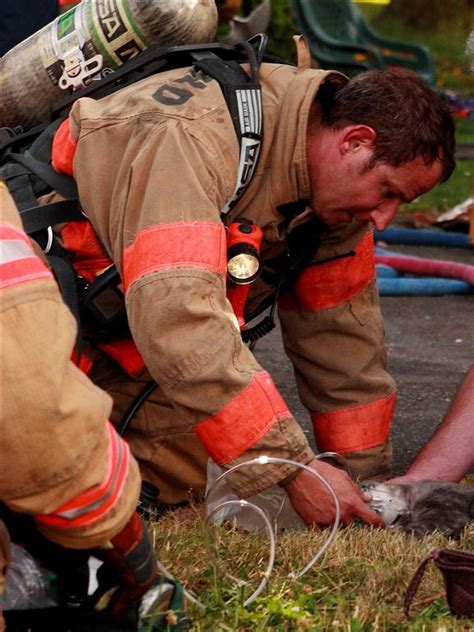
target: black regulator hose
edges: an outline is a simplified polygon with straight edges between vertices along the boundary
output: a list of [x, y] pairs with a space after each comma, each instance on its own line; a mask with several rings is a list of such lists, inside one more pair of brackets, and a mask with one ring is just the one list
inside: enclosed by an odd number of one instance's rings
[[[147, 519], [153, 518], [157, 519], [159, 515], [161, 504], [159, 501], [159, 488], [149, 481], [142, 480], [141, 485], [141, 489], [139, 501], [137, 509], [142, 516]], [[151, 381], [144, 386], [136, 398], [132, 402], [124, 414], [116, 429], [119, 435], [123, 436], [133, 417], [149, 396], [158, 386], [157, 381]]]
[[116, 429], [119, 435], [123, 436], [129, 424], [133, 417], [152, 392], [158, 387], [158, 383], [155, 381], [151, 381], [145, 385], [136, 398], [132, 402], [124, 414]]
[[245, 329], [241, 331], [241, 336], [244, 343], [254, 343], [266, 335], [276, 327], [275, 322], [273, 316], [265, 316], [262, 320], [250, 329]]

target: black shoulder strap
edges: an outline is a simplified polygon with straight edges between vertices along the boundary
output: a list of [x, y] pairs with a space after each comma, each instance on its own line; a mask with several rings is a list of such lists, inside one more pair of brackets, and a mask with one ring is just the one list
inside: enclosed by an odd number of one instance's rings
[[[222, 90], [232, 118], [240, 147], [240, 156], [237, 183], [234, 193], [221, 211], [224, 215], [233, 208], [246, 189], [252, 178], [255, 171], [263, 137], [263, 115], [261, 93], [258, 73], [259, 65], [263, 59], [267, 38], [264, 34], [260, 34], [246, 42], [232, 46], [219, 43], [186, 45], [167, 47], [151, 46], [106, 77], [75, 94], [67, 96], [58, 103], [53, 110], [53, 116], [64, 116], [77, 98], [84, 97], [100, 99], [136, 82], [159, 72], [191, 65], [218, 81]], [[241, 68], [240, 63], [248, 63], [250, 67], [250, 76]], [[259, 48], [255, 53], [254, 44]]]
[[191, 55], [195, 59], [194, 66], [218, 81], [227, 103], [240, 146], [240, 156], [236, 187], [232, 196], [221, 210], [221, 214], [225, 215], [232, 209], [243, 194], [250, 182], [255, 172], [263, 139], [263, 114], [261, 90], [258, 73], [259, 65], [266, 43], [266, 36], [261, 35], [258, 59], [252, 46], [249, 42], [245, 42], [240, 45], [246, 53], [250, 67], [250, 76], [245, 72], [237, 61], [222, 59], [212, 51], [198, 51]]
[[[49, 154], [52, 137], [51, 129], [47, 128], [38, 138], [39, 144], [32, 143], [31, 150], [20, 153], [8, 151], [6, 155], [7, 162], [0, 170], [0, 176], [5, 182], [19, 210], [25, 232], [31, 235], [41, 243], [45, 238], [44, 231], [57, 224], [73, 221], [82, 221], [87, 219], [81, 210], [78, 198], [77, 187], [72, 177], [57, 173], [48, 162], [44, 162], [33, 155], [33, 151], [37, 150], [39, 154]], [[67, 199], [52, 203], [41, 205], [37, 205], [37, 197], [50, 190], [55, 190]]]
[[[81, 356], [82, 339], [80, 326], [78, 296], [74, 269], [54, 235], [51, 227], [60, 223], [85, 220], [79, 204], [77, 188], [73, 178], [56, 172], [50, 165], [53, 136], [63, 119], [59, 119], [44, 128], [36, 128], [25, 134], [19, 134], [8, 139], [0, 148], [1, 158], [0, 176], [5, 182], [18, 208], [25, 232], [34, 238], [43, 249], [54, 274], [64, 301], [74, 315], [78, 325], [77, 348], [77, 358]], [[38, 206], [37, 198], [51, 190], [55, 190], [67, 199], [57, 202]]]
[[[22, 134], [11, 138], [1, 146], [1, 161], [0, 176], [5, 182], [19, 209], [26, 233], [32, 233], [57, 223], [75, 220], [85, 219], [78, 211], [79, 207], [77, 187], [72, 177], [57, 173], [50, 164], [53, 138], [63, 119], [61, 118], [44, 128], [36, 128], [34, 133]], [[37, 198], [50, 190], [54, 190], [67, 199], [59, 203], [38, 207]]]

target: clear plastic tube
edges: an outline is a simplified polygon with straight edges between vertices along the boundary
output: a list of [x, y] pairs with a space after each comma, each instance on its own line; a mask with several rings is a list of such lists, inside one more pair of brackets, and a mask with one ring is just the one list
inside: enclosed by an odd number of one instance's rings
[[[275, 537], [271, 523], [266, 513], [261, 508], [254, 504], [243, 500], [230, 500], [222, 503], [215, 507], [206, 517], [206, 532], [209, 538], [210, 527], [213, 517], [219, 512], [230, 506], [244, 507], [249, 508], [256, 512], [261, 518], [264, 524], [269, 537], [270, 545], [269, 561], [263, 578], [256, 590], [244, 601], [243, 606], [246, 607], [252, 603], [261, 593], [268, 583], [273, 567], [275, 558], [276, 546]], [[227, 574], [236, 584], [241, 582], [234, 576]]]
[[[307, 573], [325, 553], [335, 538], [340, 522], [340, 505], [334, 490], [325, 478], [308, 466], [289, 459], [265, 456], [260, 457], [241, 463], [227, 470], [217, 477], [206, 493], [206, 501], [215, 493], [218, 487], [236, 471], [249, 466], [273, 464], [289, 464], [309, 473], [322, 483], [329, 493], [333, 501], [335, 509], [335, 519], [327, 538], [324, 543], [304, 567], [297, 572], [289, 572], [289, 578], [297, 580]], [[205, 524], [207, 538], [209, 538], [210, 525], [218, 514], [232, 508], [243, 508], [252, 510], [261, 518], [268, 534], [270, 548], [267, 567], [262, 580], [254, 592], [244, 601], [243, 606], [247, 607], [259, 596], [267, 585], [274, 565], [276, 550], [276, 538], [275, 534], [278, 518], [287, 499], [284, 498], [272, 523], [266, 512], [256, 504], [242, 499], [232, 500], [226, 500], [215, 505], [210, 511], [206, 511]], [[184, 590], [185, 597], [202, 610], [206, 607], [189, 592]], [[158, 559], [158, 567], [164, 575], [176, 581], [174, 577]], [[323, 453], [318, 458], [342, 458], [333, 453]], [[242, 584], [241, 580], [231, 575], [227, 574], [235, 583]], [[343, 466], [347, 466], [344, 460]]]
[[[222, 473], [208, 490], [206, 495], [206, 499], [210, 497], [221, 483], [226, 480], [236, 471], [249, 466], [272, 464], [287, 464], [295, 466], [308, 472], [320, 481], [326, 488], [330, 494], [335, 506], [335, 519], [327, 539], [323, 545], [305, 566], [298, 572], [294, 572], [290, 573], [290, 577], [295, 580], [300, 578], [311, 569], [314, 565], [322, 556], [332, 542], [335, 536], [340, 523], [340, 506], [336, 494], [326, 479], [317, 472], [308, 466], [289, 459], [276, 457], [262, 456], [239, 464]], [[215, 506], [212, 511], [212, 515], [218, 514], [219, 509], [223, 508], [223, 504]], [[246, 503], [245, 507], [256, 506], [252, 503]], [[277, 516], [281, 513], [282, 505], [279, 510]], [[206, 519], [210, 518], [207, 515]]]

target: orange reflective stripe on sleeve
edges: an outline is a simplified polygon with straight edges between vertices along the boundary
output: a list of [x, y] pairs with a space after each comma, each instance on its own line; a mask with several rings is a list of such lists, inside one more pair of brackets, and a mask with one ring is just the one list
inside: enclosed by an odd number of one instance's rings
[[355, 407], [341, 409], [323, 413], [312, 412], [311, 415], [316, 443], [320, 451], [333, 451], [343, 455], [360, 451], [383, 444], [387, 441], [389, 435], [392, 417], [396, 401], [396, 394], [392, 393], [388, 397]]
[[215, 462], [219, 464], [225, 464], [238, 457], [258, 442], [277, 421], [292, 416], [268, 373], [262, 370], [254, 375], [249, 385], [216, 414], [200, 422], [193, 427], [195, 431]]
[[73, 176], [73, 162], [77, 146], [77, 140], [73, 138], [71, 134], [69, 117], [68, 117], [59, 127], [54, 136], [52, 146], [52, 167], [58, 172]]
[[100, 520], [116, 503], [121, 495], [128, 471], [129, 457], [129, 448], [125, 441], [119, 436], [109, 422], [107, 422], [109, 444], [106, 473], [102, 483], [79, 494], [48, 514], [39, 514], [34, 516], [37, 522], [46, 526], [64, 529], [82, 527]]
[[42, 260], [35, 254], [29, 240], [23, 231], [10, 224], [2, 223], [0, 226], [0, 266], [1, 270], [0, 279], [0, 289], [5, 289], [11, 286], [46, 278], [52, 279], [53, 275]]
[[304, 311], [316, 311], [334, 307], [345, 302], [365, 288], [375, 278], [375, 270], [373, 236], [371, 232], [366, 234], [356, 248], [356, 255], [342, 258], [309, 267], [303, 272], [292, 290], [280, 299], [279, 306], [283, 309], [296, 309]]
[[126, 291], [130, 288], [133, 283], [145, 275], [155, 272], [180, 268], [191, 268], [211, 271], [224, 276], [226, 272], [226, 236], [224, 227], [221, 223], [197, 222], [176, 222], [152, 226], [141, 231], [133, 243], [125, 249], [123, 265], [123, 278]]

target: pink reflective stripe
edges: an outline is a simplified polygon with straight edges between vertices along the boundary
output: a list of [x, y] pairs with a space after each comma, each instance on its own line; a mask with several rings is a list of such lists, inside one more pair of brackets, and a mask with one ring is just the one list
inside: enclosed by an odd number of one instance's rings
[[24, 242], [30, 249], [32, 251], [31, 244], [25, 232], [21, 229], [11, 224], [5, 223], [0, 223], [0, 241], [9, 240], [16, 240]]
[[292, 416], [268, 373], [262, 370], [254, 375], [249, 385], [216, 414], [200, 422], [193, 427], [195, 431], [213, 459], [219, 464], [225, 464], [240, 456], [248, 449], [256, 444], [277, 421]]
[[144, 229], [138, 234], [134, 242], [124, 250], [123, 271], [124, 285], [126, 292], [135, 281], [148, 274], [160, 271], [179, 268], [195, 268], [211, 271], [223, 276], [226, 274], [226, 236], [224, 227], [221, 223], [197, 222], [179, 222], [157, 225]]
[[46, 278], [53, 278], [52, 274], [40, 258], [36, 256], [29, 240], [23, 231], [10, 224], [1, 223], [0, 226], [0, 289], [5, 289], [11, 286], [17, 285], [35, 280]]
[[360, 451], [381, 445], [387, 441], [389, 435], [392, 417], [396, 401], [396, 393], [392, 394], [386, 397], [363, 405], [335, 410], [323, 413], [311, 413], [316, 443], [320, 451], [334, 451], [344, 455]]
[[102, 483], [84, 492], [79, 494], [48, 514], [40, 514], [35, 516], [36, 521], [46, 526], [64, 529], [81, 527], [95, 522], [100, 519], [116, 504], [122, 493], [128, 471], [129, 457], [129, 448], [125, 441], [117, 434], [111, 424], [107, 423], [109, 442], [106, 473]]

